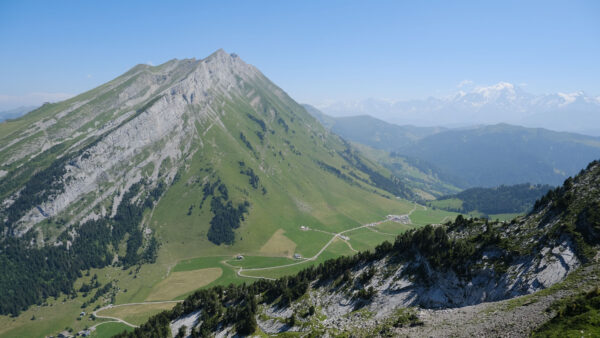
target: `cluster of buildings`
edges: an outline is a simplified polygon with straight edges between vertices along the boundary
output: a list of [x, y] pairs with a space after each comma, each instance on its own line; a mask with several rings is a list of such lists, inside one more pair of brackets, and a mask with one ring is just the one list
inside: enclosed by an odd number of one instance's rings
[[[58, 338], [62, 338], [79, 337], [77, 336], [85, 337], [89, 337], [91, 334], [91, 330], [87, 329], [85, 330], [79, 331], [79, 332], [73, 335], [71, 332], [67, 331], [66, 330], [59, 333], [56, 337]], [[48, 336], [48, 338], [55, 338], [52, 336]]]
[[387, 218], [387, 220], [403, 224], [411, 224], [411, 221], [409, 216], [407, 215], [389, 215], [385, 218]]

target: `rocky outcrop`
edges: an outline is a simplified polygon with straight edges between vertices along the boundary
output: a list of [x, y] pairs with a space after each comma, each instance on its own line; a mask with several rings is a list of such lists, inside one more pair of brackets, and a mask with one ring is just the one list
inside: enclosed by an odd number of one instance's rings
[[[507, 222], [456, 222], [448, 226], [448, 236], [459, 240], [474, 239], [483, 251], [476, 251], [458, 270], [442, 266], [434, 267], [425, 255], [417, 254], [408, 260], [405, 256], [389, 255], [382, 259], [356, 267], [351, 271], [350, 284], [315, 282], [308, 292], [309, 303], [321, 309], [321, 316], [327, 318], [319, 322], [318, 327], [330, 331], [372, 332], [396, 316], [399, 309], [419, 308], [419, 317], [438, 327], [445, 327], [453, 335], [464, 336], [458, 324], [451, 327], [431, 316], [437, 315], [447, 318], [467, 318], [472, 322], [468, 328], [469, 332], [488, 332], [509, 324], [509, 318], [516, 318], [511, 313], [498, 311], [489, 314], [490, 304], [533, 294], [561, 283], [575, 271], [588, 277], [575, 279], [576, 283], [594, 282], [597, 278], [591, 271], [597, 271], [598, 263], [590, 263], [590, 250], [597, 261], [599, 242], [581, 235], [589, 234], [589, 220], [586, 228], [581, 226], [582, 213], [587, 217], [596, 217], [586, 210], [600, 198], [597, 187], [600, 176], [600, 164], [592, 163], [586, 172], [566, 182], [564, 186], [548, 194], [530, 215]], [[527, 336], [535, 326], [548, 319], [550, 315], [542, 313], [554, 298], [563, 297], [572, 293], [553, 291], [534, 298], [544, 300], [534, 313], [527, 316], [521, 326], [514, 326], [508, 331], [517, 336]], [[266, 324], [281, 321], [291, 314], [304, 311], [302, 302], [298, 302], [284, 309], [273, 305], [262, 312], [270, 321], [262, 324], [266, 330], [275, 326]], [[493, 325], [476, 325], [474, 313], [487, 317], [499, 316], [498, 322]], [[402, 329], [397, 332], [428, 334], [425, 332], [441, 332], [436, 326], [420, 329]], [[372, 289], [373, 296], [367, 300], [357, 297], [359, 290]], [[366, 284], [359, 283], [365, 271], [374, 269], [375, 273]], [[316, 329], [310, 320], [299, 327], [299, 331], [310, 331]], [[358, 323], [354, 317], [361, 313], [370, 315]], [[523, 316], [528, 310], [518, 309]], [[574, 285], [572, 280], [567, 286]]]
[[[260, 72], [237, 57], [220, 50], [203, 60], [174, 60], [158, 67], [136, 66], [131, 71], [98, 89], [98, 94], [109, 96], [100, 104], [95, 100], [84, 99], [85, 94], [71, 100], [65, 109], [56, 112], [55, 117], [43, 120], [22, 132], [23, 137], [18, 137], [1, 149], [12, 154], [2, 165], [8, 165], [29, 156], [40, 156], [47, 149], [66, 140], [80, 140], [70, 149], [77, 149], [94, 140], [93, 145], [67, 163], [65, 176], [57, 178], [64, 184], [63, 193], [50, 197], [40, 205], [34, 207], [19, 220], [18, 234], [23, 234], [35, 224], [47, 218], [66, 212], [70, 212], [71, 224], [87, 216], [90, 210], [119, 191], [127, 190], [129, 186], [141, 179], [141, 170], [151, 162], [155, 169], [149, 179], [156, 185], [161, 164], [167, 160], [173, 165], [166, 178], [172, 180], [182, 159], [192, 154], [191, 142], [203, 132], [196, 126], [208, 126], [219, 122], [221, 98], [243, 95], [241, 88], [246, 83], [263, 80]], [[80, 130], [99, 118], [110, 117], [103, 125], [94, 122], [94, 127], [83, 135]], [[33, 137], [20, 144], [26, 137], [43, 132], [44, 137]], [[113, 214], [120, 201], [117, 197], [113, 206]], [[56, 130], [57, 121], [61, 121], [62, 126]]]
[[[493, 302], [529, 294], [549, 287], [565, 279], [567, 275], [582, 264], [574, 253], [570, 242], [565, 242], [558, 246], [544, 249], [542, 257], [525, 258], [518, 263], [508, 268], [507, 274], [498, 274], [492, 269], [485, 269], [467, 279], [461, 278], [451, 271], [437, 271], [431, 270], [426, 282], [416, 280], [406, 273], [407, 264], [390, 268], [390, 261], [384, 260], [375, 264], [377, 273], [363, 289], [371, 287], [377, 292], [364, 308], [374, 314], [375, 319], [387, 318], [399, 308], [418, 307], [424, 309], [440, 309], [457, 308], [475, 305], [486, 302]], [[361, 307], [361, 301], [346, 289], [329, 291], [325, 288], [316, 288], [309, 291], [312, 303], [322, 308], [323, 314], [328, 318], [322, 323], [330, 328], [353, 326], [348, 314]], [[293, 313], [292, 309], [271, 309], [264, 312], [268, 317], [281, 319], [289, 317]], [[367, 267], [353, 272], [353, 279], [357, 280]]]

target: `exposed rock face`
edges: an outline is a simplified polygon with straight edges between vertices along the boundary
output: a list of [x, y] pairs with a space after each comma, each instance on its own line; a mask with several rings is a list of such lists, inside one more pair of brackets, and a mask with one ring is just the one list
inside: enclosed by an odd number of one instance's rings
[[[428, 277], [429, 283], [425, 283], [413, 280], [405, 274], [406, 265], [400, 267], [389, 277], [384, 276], [388, 262], [384, 261], [378, 263], [378, 272], [364, 288], [373, 287], [377, 292], [367, 307], [371, 312], [376, 313], [375, 318], [383, 318], [390, 315], [398, 308], [418, 306], [422, 308], [433, 309], [461, 307], [478, 304], [484, 302], [492, 302], [528, 294], [544, 289], [561, 281], [572, 271], [581, 265], [580, 260], [575, 256], [572, 248], [566, 244], [543, 250], [552, 253], [551, 257], [547, 256], [525, 260], [508, 268], [508, 273], [501, 275], [494, 273], [493, 269], [484, 270], [468, 279], [461, 278], [452, 272], [432, 271]], [[341, 320], [349, 313], [355, 310], [356, 302], [344, 292], [335, 292], [330, 294], [317, 292], [315, 298], [315, 303], [321, 305], [330, 323]], [[354, 275], [354, 279], [358, 277], [364, 270], [359, 270]]]
[[[534, 293], [561, 282], [571, 273], [582, 265], [581, 259], [577, 256], [573, 242], [565, 236], [554, 246], [544, 246], [540, 252], [522, 257], [506, 268], [506, 273], [499, 273], [490, 266], [467, 278], [459, 276], [452, 271], [441, 271], [429, 267], [426, 280], [415, 279], [407, 269], [414, 263], [429, 265], [424, 257], [418, 257], [413, 261], [399, 264], [392, 258], [386, 258], [360, 267], [352, 271], [351, 280], [356, 282], [367, 269], [375, 268], [375, 274], [367, 284], [361, 285], [362, 289], [374, 288], [374, 297], [366, 303], [356, 298], [356, 290], [334, 287], [329, 284], [314, 283], [307, 296], [287, 306], [273, 304], [262, 307], [256, 319], [260, 330], [270, 335], [288, 331], [305, 332], [326, 332], [325, 336], [334, 336], [336, 332], [352, 332], [356, 337], [379, 336], [381, 328], [393, 321], [399, 309], [416, 308], [419, 320], [425, 321], [425, 327], [400, 326], [395, 334], [447, 336], [470, 336], [475, 333], [489, 335], [503, 328], [508, 330], [505, 336], [528, 336], [532, 329], [550, 317], [546, 309], [553, 299], [564, 297], [571, 293], [565, 292], [540, 296], [540, 302], [528, 308], [513, 309], [505, 300]], [[310, 317], [304, 318], [299, 315], [305, 312], [309, 305], [319, 309], [321, 319], [316, 322]], [[217, 330], [216, 336], [228, 337], [236, 335], [232, 327]], [[295, 315], [299, 323], [293, 327], [286, 325], [286, 319]], [[597, 274], [598, 264], [587, 268], [589, 276]], [[189, 317], [183, 317], [173, 322], [173, 326]], [[579, 282], [587, 286], [588, 279], [583, 279]], [[480, 318], [488, 318], [491, 322], [481, 322]], [[513, 322], [519, 318], [519, 325]], [[465, 331], [460, 330], [465, 324]]]
[[[182, 159], [195, 150], [191, 148], [191, 142], [196, 135], [203, 132], [202, 128], [209, 128], [212, 123], [219, 123], [220, 110], [216, 103], [220, 95], [233, 96], [243, 94], [239, 87], [249, 82], [263, 80], [260, 72], [237, 57], [220, 50], [203, 60], [173, 60], [159, 67], [137, 66], [127, 73], [99, 88], [93, 100], [75, 98], [54, 112], [54, 117], [41, 120], [21, 132], [19, 136], [12, 135], [13, 140], [0, 149], [0, 154], [7, 154], [0, 165], [8, 166], [25, 159], [37, 156], [54, 145], [68, 141], [74, 141], [72, 148], [94, 140], [93, 145], [86, 148], [84, 152], [68, 162], [64, 176], [58, 179], [64, 183], [64, 191], [31, 208], [20, 220], [17, 234], [23, 234], [35, 224], [49, 217], [55, 216], [68, 210], [72, 216], [71, 223], [82, 219], [88, 215], [91, 209], [119, 190], [123, 191], [142, 178], [141, 170], [149, 164], [153, 164], [154, 170], [150, 178], [153, 182], [157, 181], [161, 164], [168, 159], [173, 169], [164, 174], [168, 178], [173, 178]], [[9, 196], [4, 202], [9, 204], [15, 196]], [[83, 198], [90, 198], [83, 204], [77, 202]], [[0, 177], [6, 175], [7, 171], [1, 170]], [[113, 205], [113, 214], [120, 201]]]
[[171, 331], [172, 336], [175, 337], [178, 333], [181, 328], [184, 327], [186, 328], [186, 335], [190, 335], [193, 327], [198, 324], [198, 320], [201, 311], [197, 311], [189, 314], [183, 317], [176, 320], [170, 325]]
[[[547, 308], [552, 301], [597, 284], [599, 242], [592, 237], [586, 237], [590, 225], [598, 222], [588, 210], [599, 201], [600, 163], [592, 161], [587, 170], [543, 198], [530, 215], [507, 223], [500, 223], [497, 229], [506, 242], [495, 249], [487, 249], [476, 255], [463, 267], [472, 272], [466, 276], [458, 276], [454, 269], [433, 268], [424, 256], [418, 255], [411, 260], [398, 263], [392, 256], [352, 270], [352, 280], [357, 281], [367, 269], [375, 268], [376, 273], [362, 289], [373, 288], [375, 294], [366, 304], [355, 297], [356, 292], [349, 289], [315, 285], [309, 291], [309, 303], [321, 308], [326, 319], [321, 322], [322, 327], [331, 330], [363, 330], [359, 336], [381, 327], [381, 323], [393, 319], [399, 309], [414, 307], [420, 308], [419, 317], [425, 321], [425, 328], [406, 327], [396, 330], [396, 334], [448, 336], [469, 336], [475, 334], [510, 336], [528, 336], [531, 330], [550, 318]], [[455, 238], [480, 238], [490, 225], [450, 226], [449, 235]], [[268, 308], [262, 313], [270, 318], [284, 318], [292, 311], [302, 309], [305, 304], [298, 302], [286, 309]], [[525, 305], [534, 304], [529, 309], [501, 301], [531, 294], [535, 294]], [[577, 276], [564, 286], [542, 294], [535, 293], [561, 283], [575, 270]], [[355, 320], [357, 305], [372, 317], [366, 320]], [[412, 270], [413, 266], [421, 266], [426, 276], [416, 277]], [[273, 326], [262, 320], [261, 329], [274, 334]], [[509, 266], [498, 265], [500, 256], [510, 258]], [[581, 227], [582, 213], [594, 220]], [[485, 326], [477, 317], [492, 319]], [[515, 257], [503, 256], [503, 250], [509, 250]], [[518, 326], [514, 322], [519, 316], [523, 317]], [[495, 331], [504, 328], [506, 332]]]
[[[536, 276], [534, 281], [530, 282], [530, 290], [536, 291], [539, 288], [546, 288], [564, 279], [569, 272], [570, 272], [582, 264], [581, 263], [575, 254], [573, 244], [569, 241], [565, 241], [559, 246], [552, 248], [546, 248], [541, 253], [543, 257], [535, 268], [530, 275]], [[530, 271], [524, 271], [525, 274]]]
[[[551, 317], [553, 309], [547, 307], [554, 301], [597, 286], [600, 266], [599, 243], [595, 238], [586, 237], [590, 228], [599, 225], [595, 213], [588, 211], [600, 201], [600, 163], [595, 161], [577, 176], [566, 181], [564, 185], [551, 191], [538, 201], [530, 214], [505, 223], [458, 217], [455, 222], [427, 227], [398, 237], [393, 245], [384, 243], [371, 254], [359, 254], [353, 258], [341, 258], [301, 272], [295, 277], [285, 278], [261, 285], [262, 291], [256, 295], [259, 306], [255, 318], [260, 329], [269, 335], [287, 331], [310, 332], [324, 336], [336, 336], [344, 332], [356, 337], [379, 336], [487, 336], [526, 337], [537, 327]], [[281, 294], [298, 291], [294, 286], [304, 282], [310, 285], [304, 295], [289, 301], [268, 298], [274, 290], [282, 290]], [[216, 335], [229, 336], [234, 334], [229, 327], [226, 332], [217, 327]], [[294, 319], [292, 328], [288, 325], [290, 318]], [[293, 287], [280, 289], [287, 284]]]
[[[347, 331], [352, 332], [361, 331], [357, 336], [368, 336], [367, 331], [378, 334], [377, 327], [394, 317], [399, 309], [416, 307], [421, 309], [418, 313], [418, 317], [426, 321], [425, 327], [412, 329], [407, 327], [399, 332], [421, 335], [425, 332], [437, 332], [436, 336], [469, 336], [460, 330], [462, 324], [456, 321], [452, 327], [443, 327], [449, 322], [435, 319], [435, 315], [451, 320], [463, 317], [475, 323], [477, 317], [502, 317], [498, 319], [491, 319], [490, 325], [475, 325], [471, 323], [466, 329], [488, 334], [502, 325], [511, 326], [512, 336], [527, 336], [531, 329], [548, 318], [543, 312], [550, 303], [546, 300], [536, 308], [537, 313], [528, 314], [521, 326], [512, 326], [510, 313], [488, 310], [494, 307], [496, 302], [533, 293], [563, 281], [567, 274], [578, 268], [581, 264], [569, 243], [564, 243], [556, 247], [543, 249], [545, 256], [508, 267], [509, 273], [502, 275], [496, 274], [492, 271], [481, 273], [467, 280], [461, 279], [453, 273], [432, 272], [430, 285], [415, 281], [402, 275], [406, 266], [401, 266], [392, 274], [387, 273], [389, 262], [384, 260], [376, 263], [377, 273], [364, 288], [373, 287], [376, 293], [372, 300], [359, 312], [355, 312], [360, 302], [348, 294], [347, 290], [331, 291], [324, 288], [310, 289], [308, 303], [321, 309], [324, 320], [319, 323], [319, 329], [332, 332]], [[316, 327], [308, 325], [292, 328], [287, 327], [281, 322], [296, 312], [300, 313], [306, 305], [299, 302], [287, 308], [267, 307], [261, 316], [267, 316], [268, 320], [258, 320], [259, 327], [266, 333], [273, 334], [285, 331], [312, 331]], [[353, 272], [353, 279], [357, 279], [367, 267]], [[520, 311], [520, 316], [525, 316], [526, 310]], [[371, 314], [365, 319], [363, 313]], [[564, 292], [556, 296], [564, 297]]]

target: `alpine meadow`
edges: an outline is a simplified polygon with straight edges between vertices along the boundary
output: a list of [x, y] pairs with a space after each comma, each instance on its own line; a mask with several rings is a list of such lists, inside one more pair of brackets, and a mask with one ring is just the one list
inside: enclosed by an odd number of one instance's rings
[[[203, 60], [173, 60], [156, 67], [139, 65], [109, 83], [62, 103], [45, 105], [22, 118], [2, 123], [2, 170], [3, 232], [2, 314], [28, 316], [36, 303], [62, 307], [71, 302], [83, 303], [76, 311], [92, 312], [111, 298], [113, 303], [133, 303], [175, 300], [202, 286], [248, 283], [262, 276], [246, 269], [248, 278], [238, 268], [262, 267], [269, 278], [284, 275], [330, 258], [353, 253], [352, 240], [336, 246], [336, 233], [386, 219], [387, 214], [408, 214], [416, 205], [406, 199], [416, 192], [384, 168], [366, 158], [349, 143], [327, 131], [299, 105], [254, 68], [235, 56], [220, 50]], [[370, 248], [411, 227], [399, 225], [391, 234], [357, 235], [361, 248]], [[52, 323], [59, 332], [64, 323], [79, 330], [89, 323], [65, 321]], [[453, 218], [453, 212], [431, 214], [439, 222]], [[32, 329], [18, 326], [5, 334], [19, 335]], [[215, 278], [197, 278], [216, 270]], [[240, 254], [245, 261], [227, 263]], [[99, 276], [90, 288], [90, 274]]]
[[294, 337], [600, 337], [600, 89], [597, 63], [600, 5], [588, 0], [566, 3], [462, 0], [453, 2], [335, 1], [193, 2], [171, 1], [7, 2], [0, 3], [0, 157], [0, 338], [95, 337], [99, 338]]

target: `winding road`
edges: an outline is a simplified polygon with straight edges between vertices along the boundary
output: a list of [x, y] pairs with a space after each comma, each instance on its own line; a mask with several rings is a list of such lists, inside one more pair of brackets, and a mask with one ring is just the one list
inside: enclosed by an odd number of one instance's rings
[[[245, 269], [242, 267], [233, 266], [226, 261], [221, 261], [221, 263], [233, 269], [237, 269], [237, 275], [241, 277], [259, 279], [276, 280], [273, 278], [258, 276], [250, 276], [242, 274], [243, 271], [263, 271], [294, 266], [306, 263], [311, 261], [315, 261], [334, 241], [338, 238], [344, 241], [352, 251], [357, 252], [351, 245], [349, 241], [346, 240], [340, 235], [363, 228], [367, 228], [375, 232], [387, 235], [396, 235], [377, 231], [373, 227], [386, 221], [384, 220], [373, 223], [370, 223], [336, 233], [329, 232], [318, 229], [308, 229], [311, 231], [316, 231], [332, 235], [331, 239], [313, 256], [294, 263], [260, 268], [253, 268]], [[180, 300], [176, 300], [174, 301], [159, 301], [145, 302], [129, 303], [105, 306], [94, 311], [93, 314], [96, 318], [108, 319], [110, 320], [96, 324], [89, 328], [91, 331], [95, 330], [97, 326], [107, 323], [115, 322], [124, 324], [133, 328], [139, 327], [120, 318], [116, 317], [99, 315], [98, 312], [108, 309], [128, 306], [154, 304], [175, 303], [180, 303], [184, 301]], [[426, 206], [418, 205], [416, 202], [413, 208], [405, 216], [409, 216], [416, 210], [417, 206], [420, 206], [427, 210]]]
[[[294, 266], [306, 263], [317, 259], [333, 242], [337, 238], [338, 238], [346, 242], [351, 250], [356, 251], [348, 241], [344, 240], [340, 235], [363, 228], [367, 228], [376, 232], [387, 235], [396, 235], [394, 234], [384, 233], [373, 229], [373, 226], [384, 222], [387, 220], [383, 220], [374, 223], [370, 223], [336, 233], [329, 232], [318, 229], [308, 229], [311, 231], [316, 231], [332, 235], [332, 238], [313, 256], [309, 258], [306, 258], [298, 262], [282, 265], [268, 267], [243, 269], [243, 267], [236, 267], [224, 261], [222, 263], [232, 268], [237, 269], [237, 275], [241, 277], [260, 279], [275, 280], [272, 278], [257, 276], [250, 276], [242, 274], [242, 271], [263, 271]], [[414, 207], [405, 215], [409, 217], [417, 208], [417, 206], [422, 206], [426, 211], [426, 207], [415, 203]]]
[[110, 321], [101, 322], [90, 327], [89, 330], [92, 331], [96, 329], [96, 327], [103, 324], [116, 322], [124, 324], [133, 328], [137, 328], [138, 326], [130, 323], [120, 318], [116, 317], [99, 315], [98, 312], [108, 309], [119, 307], [139, 305], [157, 304], [174, 303], [180, 303], [184, 300], [176, 300], [174, 301], [159, 301], [145, 302], [129, 303], [114, 305], [111, 304], [98, 309], [93, 311], [92, 314], [97, 318], [106, 319], [110, 319]]

